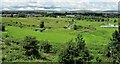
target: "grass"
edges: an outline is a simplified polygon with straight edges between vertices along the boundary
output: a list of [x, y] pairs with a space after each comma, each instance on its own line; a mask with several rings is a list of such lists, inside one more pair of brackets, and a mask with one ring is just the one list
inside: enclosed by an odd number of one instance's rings
[[[64, 42], [68, 41], [75, 36], [71, 35], [70, 35], [66, 33], [53, 31], [47, 31], [41, 32], [37, 32], [34, 30], [23, 28], [16, 27], [10, 26], [5, 27], [7, 28], [7, 32], [6, 30], [7, 33], [15, 38], [19, 39], [23, 39], [25, 36], [30, 35], [34, 36], [39, 40], [47, 40], [51, 42]], [[4, 36], [4, 33], [3, 34]]]
[[[39, 18], [34, 17], [30, 18], [32, 17], [26, 18], [6, 18], [4, 17], [2, 18], [3, 22], [11, 22], [9, 21], [16, 22], [22, 22], [23, 24], [32, 25], [39, 25], [40, 21], [44, 21], [45, 22], [45, 26], [48, 27], [55, 27], [53, 28], [58, 27], [63, 27], [68, 25], [68, 22], [64, 22], [67, 21], [71, 21], [71, 19], [69, 18], [55, 18], [43, 17], [45, 18], [41, 17], [37, 17]], [[58, 21], [60, 23], [55, 23]]]
[[[105, 50], [108, 43], [109, 43], [112, 33], [118, 28], [100, 28], [100, 25], [104, 23], [105, 22], [93, 22], [82, 20], [75, 20], [77, 21], [76, 25], [79, 25], [85, 27], [89, 27], [89, 25], [92, 27], [96, 28], [96, 30], [92, 30], [89, 32], [85, 32], [84, 29], [76, 30], [78, 31], [65, 29], [62, 27], [68, 26], [68, 25], [71, 20], [71, 18], [59, 18], [43, 17], [39, 17], [37, 18], [33, 17], [31, 18], [3, 18], [3, 22], [10, 22], [12, 20], [14, 22], [22, 22], [23, 24], [34, 25], [39, 25], [39, 22], [43, 20], [45, 23], [45, 27], [53, 27], [50, 29], [46, 30], [43, 32], [37, 32], [33, 29], [27, 28], [21, 28], [13, 26], [6, 26], [6, 31], [1, 33], [3, 33], [3, 36], [7, 34], [17, 39], [23, 39], [25, 36], [30, 35], [34, 36], [39, 40], [45, 40], [50, 41], [52, 45], [58, 49], [60, 49], [62, 45], [63, 48], [64, 46], [64, 45], [67, 41], [71, 41], [70, 40], [75, 38], [77, 34], [81, 33], [82, 34], [84, 39], [86, 43], [88, 48], [90, 51], [94, 56], [95, 57], [93, 61], [95, 61], [95, 58], [98, 57], [102, 58], [102, 62], [109, 61], [108, 58], [107, 58], [100, 53], [104, 53]], [[55, 61], [57, 58], [57, 56], [53, 56], [49, 57], [51, 60]], [[58, 21], [58, 23], [55, 22]], [[113, 23], [112, 21], [111, 23]]]

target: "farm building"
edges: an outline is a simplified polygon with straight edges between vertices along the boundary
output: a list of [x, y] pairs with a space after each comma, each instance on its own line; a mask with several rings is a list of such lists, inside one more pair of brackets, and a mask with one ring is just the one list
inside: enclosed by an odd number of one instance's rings
[[106, 25], [102, 25], [99, 27], [104, 28], [117, 28], [119, 26], [114, 24], [113, 24], [110, 24]]
[[65, 15], [68, 17], [75, 17], [75, 15]]

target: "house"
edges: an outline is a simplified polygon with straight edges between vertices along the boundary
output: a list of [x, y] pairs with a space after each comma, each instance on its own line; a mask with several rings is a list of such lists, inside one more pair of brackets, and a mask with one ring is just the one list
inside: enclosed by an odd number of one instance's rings
[[13, 17], [18, 17], [18, 14], [13, 14]]
[[68, 17], [75, 17], [75, 15], [65, 15]]
[[109, 24], [107, 25], [102, 25], [99, 27], [104, 28], [118, 28], [118, 25], [113, 24]]

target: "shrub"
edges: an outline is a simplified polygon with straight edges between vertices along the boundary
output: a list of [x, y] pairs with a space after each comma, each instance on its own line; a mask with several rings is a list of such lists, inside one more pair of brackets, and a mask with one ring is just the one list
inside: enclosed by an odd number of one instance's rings
[[6, 40], [5, 38], [5, 44], [7, 45], [11, 45], [12, 43], [12, 42], [11, 38], [7, 38]]
[[39, 41], [35, 39], [37, 38], [30, 36], [26, 36], [23, 42], [24, 42], [23, 48], [25, 49], [25, 54], [26, 56], [35, 58], [39, 59], [40, 57], [39, 50], [39, 46], [38, 45]]
[[114, 20], [114, 23], [118, 21], [116, 20]]
[[70, 41], [67, 45], [61, 52], [59, 55], [59, 60], [58, 60], [61, 64], [61, 62], [65, 64], [71, 64], [75, 63], [74, 59], [73, 59], [75, 56], [75, 47], [74, 43]]
[[11, 62], [17, 60], [24, 59], [22, 60], [28, 59], [24, 57], [26, 56], [23, 55], [24, 52], [21, 46], [20, 45], [12, 44], [11, 46], [3, 44], [2, 49], [3, 49], [2, 52], [3, 53], [2, 57], [2, 61], [6, 61], [4, 62], [8, 61], [6, 62], [10, 61]]
[[112, 38], [110, 40], [112, 41], [108, 44], [107, 51], [107, 56], [112, 58], [113, 62], [115, 62], [119, 63], [120, 61], [120, 24], [119, 22], [119, 26], [117, 31], [116, 29], [112, 35]]
[[78, 63], [87, 62], [93, 59], [93, 57], [92, 57], [87, 49], [86, 45], [85, 47], [86, 43], [85, 45], [85, 40], [83, 40], [82, 35], [78, 34], [77, 37], [76, 39], [75, 37], [75, 42], [70, 41], [67, 45], [67, 46], [59, 55], [59, 62], [63, 62], [65, 64], [73, 64], [76, 63], [74, 64]]
[[31, 25], [34, 27], [35, 27], [35, 25]]
[[5, 26], [2, 25], [2, 31], [5, 31]]
[[77, 25], [74, 25], [73, 28], [75, 30], [77, 30]]
[[50, 51], [52, 47], [52, 46], [48, 41], [44, 41], [41, 45], [41, 50], [42, 50], [46, 53], [50, 52]]
[[24, 17], [22, 18], [26, 17], [25, 13], [21, 12], [23, 13], [18, 13], [18, 17]]
[[44, 28], [44, 21], [41, 21], [40, 24], [40, 28]]
[[98, 57], [96, 57], [96, 61], [99, 62], [103, 61]]

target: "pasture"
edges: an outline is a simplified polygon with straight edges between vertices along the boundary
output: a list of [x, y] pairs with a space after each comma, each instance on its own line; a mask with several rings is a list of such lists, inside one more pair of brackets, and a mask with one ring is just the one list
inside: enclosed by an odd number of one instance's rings
[[[12, 24], [12, 23], [18, 22], [18, 23], [20, 22], [20, 23], [24, 24], [23, 27], [21, 28], [17, 26], [16, 25], [14, 26], [14, 24], [12, 26], [6, 25], [6, 30], [4, 32], [2, 32], [2, 35], [4, 39], [6, 35], [10, 36], [11, 37], [18, 40], [22, 40], [24, 37], [28, 35], [31, 35], [37, 38], [37, 40], [46, 40], [46, 41], [49, 41], [53, 45], [53, 47], [55, 47], [56, 49], [60, 49], [65, 46], [66, 43], [67, 42], [71, 40], [74, 40], [75, 37], [76, 37], [77, 34], [79, 34], [79, 33], [82, 34], [83, 37], [85, 41], [88, 48], [93, 56], [94, 56], [94, 58], [99, 57], [102, 58], [102, 60], [103, 62], [106, 62], [110, 60], [108, 58], [104, 56], [104, 51], [105, 51], [107, 44], [110, 42], [110, 38], [111, 38], [112, 33], [116, 30], [117, 28], [101, 28], [100, 25], [104, 24], [104, 22], [95, 22], [94, 20], [92, 23], [91, 21], [86, 21], [86, 20], [77, 20], [73, 18], [53, 18], [53, 17], [28, 17], [28, 18], [5, 18], [5, 17], [2, 17], [2, 23], [6, 24], [6, 23], [11, 23]], [[81, 28], [77, 30], [74, 30], [72, 28], [71, 29], [68, 29], [64, 27], [68, 27], [68, 25], [70, 24], [70, 22], [72, 22], [72, 19], [74, 19], [74, 21], [75, 21], [77, 26], [81, 26], [85, 28]], [[36, 28], [39, 28], [40, 21], [44, 21], [45, 26], [46, 30], [43, 31], [43, 32], [37, 32], [37, 31], [35, 31]], [[56, 61], [57, 57], [56, 55], [50, 56], [48, 57], [51, 61]], [[95, 62], [95, 59], [91, 60]], [[113, 20], [117, 18], [110, 18], [113, 19]], [[111, 21], [109, 23], [114, 23]], [[27, 26], [24, 26], [24, 25], [27, 25]], [[28, 25], [30, 26], [28, 27]], [[35, 25], [34, 27], [33, 25]], [[49, 28], [49, 27], [51, 27]], [[58, 52], [59, 53], [59, 52]]]

